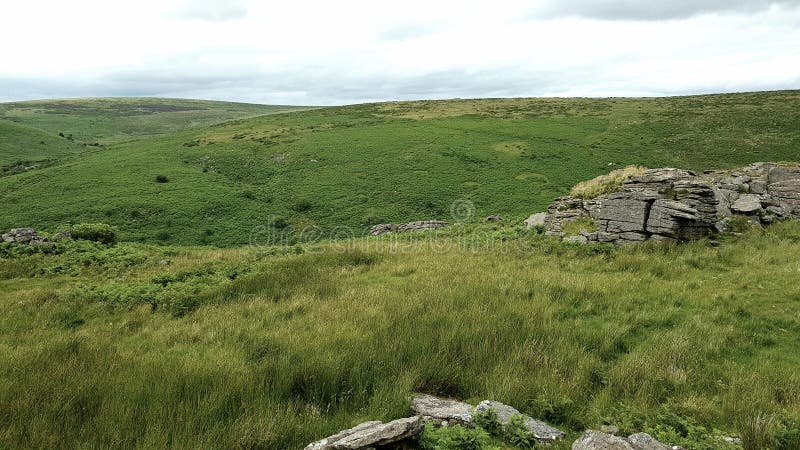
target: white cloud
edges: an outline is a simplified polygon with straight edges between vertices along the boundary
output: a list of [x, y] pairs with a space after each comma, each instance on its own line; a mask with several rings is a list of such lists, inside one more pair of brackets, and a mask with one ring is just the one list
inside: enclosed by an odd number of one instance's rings
[[[290, 3], [227, 1], [142, 0], [131, 2], [41, 0], [38, 4], [15, 2], [5, 8], [0, 37], [0, 100], [74, 96], [133, 95], [173, 96], [276, 103], [333, 104], [390, 99], [544, 95], [652, 95], [770, 89], [800, 88], [800, 10], [785, 2], [738, 1], [668, 2], [672, 9], [642, 16], [634, 6], [654, 2], [615, 1], [611, 2], [585, 1], [576, 15], [566, 10], [554, 14], [550, 1], [490, 3], [412, 0], [393, 4], [367, 1], [317, 2], [302, 0]], [[631, 5], [628, 15], [618, 13], [620, 5]]]

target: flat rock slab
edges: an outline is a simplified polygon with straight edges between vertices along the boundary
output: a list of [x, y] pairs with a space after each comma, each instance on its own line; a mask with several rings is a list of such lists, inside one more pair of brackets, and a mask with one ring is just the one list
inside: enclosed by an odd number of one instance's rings
[[517, 409], [499, 402], [491, 400], [484, 400], [478, 404], [475, 410], [482, 413], [493, 409], [497, 415], [500, 422], [505, 425], [509, 422], [512, 416], [518, 415], [522, 417], [529, 432], [533, 434], [535, 440], [541, 443], [547, 443], [562, 439], [564, 436], [564, 432], [548, 425], [541, 421], [532, 418], [519, 412]]
[[386, 423], [376, 421], [366, 422], [306, 446], [304, 450], [356, 450], [389, 444], [413, 438], [421, 433], [423, 425], [421, 417], [415, 416], [408, 418], [399, 419]]
[[645, 433], [637, 433], [625, 438], [602, 432], [593, 430], [587, 430], [584, 435], [573, 443], [572, 450], [672, 450], [672, 447], [666, 445], [658, 441], [651, 436]]
[[735, 201], [731, 207], [731, 210], [735, 212], [747, 214], [756, 212], [761, 209], [761, 202], [759, 196], [754, 194], [743, 194]]
[[440, 425], [444, 423], [468, 425], [472, 423], [472, 412], [474, 409], [473, 405], [450, 399], [445, 399], [425, 394], [417, 394], [412, 398], [411, 407], [413, 411], [424, 419], [433, 421], [435, 424]]

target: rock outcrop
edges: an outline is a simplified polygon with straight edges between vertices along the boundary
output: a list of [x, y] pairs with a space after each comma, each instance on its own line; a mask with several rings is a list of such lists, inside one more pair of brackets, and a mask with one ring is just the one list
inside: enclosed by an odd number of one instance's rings
[[363, 449], [390, 444], [417, 437], [421, 433], [423, 425], [422, 418], [417, 416], [399, 419], [386, 423], [375, 421], [366, 422], [306, 446], [304, 450], [350, 450]]
[[2, 242], [35, 245], [42, 245], [47, 243], [47, 240], [37, 234], [37, 230], [33, 228], [15, 228], [17, 229], [12, 229], [7, 233], [1, 235]]
[[402, 232], [422, 230], [430, 230], [448, 226], [447, 222], [435, 220], [431, 220], [429, 221], [418, 221], [401, 224], [380, 224], [372, 226], [369, 231], [370, 235], [380, 235], [393, 232]]
[[[646, 170], [642, 175], [631, 177], [615, 191], [589, 199], [570, 197], [558, 197], [545, 213], [534, 214], [524, 223], [527, 228], [540, 224], [544, 226], [548, 235], [559, 236], [573, 242], [596, 241], [620, 244], [650, 240], [673, 241], [686, 241], [709, 236], [717, 232], [722, 220], [733, 215], [744, 215], [753, 223], [768, 223], [787, 218], [800, 218], [800, 167], [771, 163], [755, 163], [740, 169], [727, 171], [708, 171], [699, 175], [687, 170], [668, 168]], [[565, 236], [564, 225], [575, 220], [583, 220], [595, 227], [576, 237]]]
[[514, 408], [497, 401], [489, 400], [484, 400], [477, 405], [476, 412], [486, 412], [492, 409], [496, 413], [499, 421], [504, 426], [509, 423], [512, 417], [517, 415], [522, 417], [525, 425], [530, 433], [532, 433], [535, 440], [540, 443], [551, 443], [564, 438], [564, 432], [550, 426], [545, 423], [523, 414]]
[[572, 446], [572, 450], [673, 450], [673, 448], [658, 441], [651, 436], [645, 433], [638, 433], [625, 438], [593, 430], [589, 430], [584, 433], [582, 437], [575, 441]]

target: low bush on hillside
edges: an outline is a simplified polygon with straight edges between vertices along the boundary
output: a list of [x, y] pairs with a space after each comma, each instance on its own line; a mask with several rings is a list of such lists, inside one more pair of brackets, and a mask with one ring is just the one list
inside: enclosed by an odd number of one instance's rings
[[81, 223], [72, 227], [71, 236], [74, 239], [94, 241], [109, 245], [113, 244], [117, 242], [117, 232], [116, 228], [104, 223]]
[[578, 198], [588, 199], [597, 197], [597, 196], [616, 191], [626, 181], [632, 177], [644, 174], [646, 168], [638, 166], [628, 166], [624, 168], [615, 170], [607, 174], [599, 176], [590, 180], [579, 183], [571, 189], [571, 195]]

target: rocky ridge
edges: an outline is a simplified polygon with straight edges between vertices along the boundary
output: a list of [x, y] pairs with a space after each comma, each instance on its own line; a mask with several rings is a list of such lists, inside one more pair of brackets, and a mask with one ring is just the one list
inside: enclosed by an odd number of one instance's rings
[[[631, 177], [615, 191], [588, 199], [569, 196], [557, 198], [545, 213], [534, 214], [525, 221], [525, 227], [542, 226], [547, 234], [575, 242], [607, 242], [621, 244], [651, 240], [668, 241], [686, 241], [706, 237], [725, 230], [733, 216], [741, 216], [752, 223], [767, 224], [779, 220], [800, 217], [800, 165], [769, 163], [755, 163], [739, 169], [724, 171], [708, 171], [698, 175], [691, 171], [671, 168], [649, 169], [641, 175]], [[566, 224], [576, 221], [587, 226], [576, 235], [568, 235], [564, 229]]]

